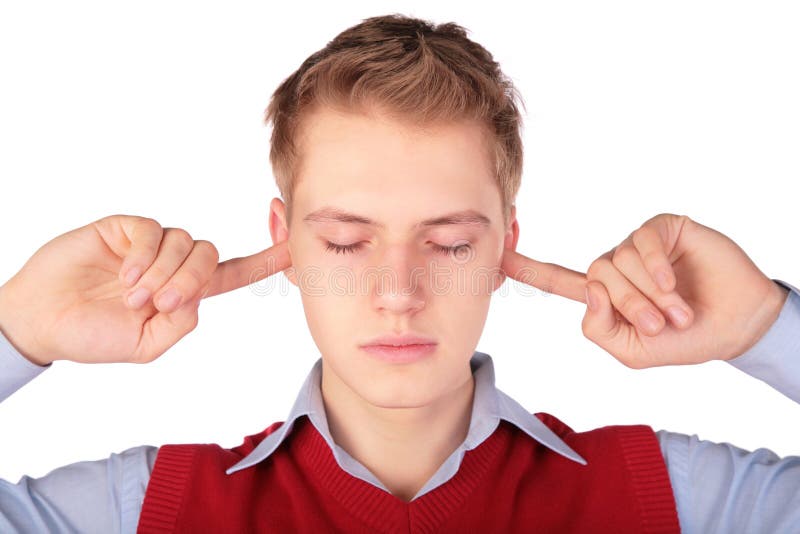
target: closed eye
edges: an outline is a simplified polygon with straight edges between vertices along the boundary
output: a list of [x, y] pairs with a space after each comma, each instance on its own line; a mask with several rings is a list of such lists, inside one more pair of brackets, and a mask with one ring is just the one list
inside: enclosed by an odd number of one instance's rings
[[[354, 253], [362, 248], [362, 243], [360, 242], [348, 245], [341, 245], [326, 241], [326, 250], [335, 252], [337, 254], [343, 254]], [[454, 254], [463, 249], [468, 250], [472, 247], [467, 243], [464, 243], [448, 247], [436, 244], [433, 244], [433, 248], [438, 252], [445, 255]]]
[[457, 254], [459, 251], [464, 250], [469, 251], [472, 247], [466, 243], [461, 243], [463, 244], [455, 245], [450, 247], [434, 244], [434, 248], [439, 252], [446, 255]]
[[362, 247], [361, 243], [356, 243], [349, 245], [340, 245], [332, 243], [328, 241], [326, 244], [326, 250], [331, 251], [332, 249], [335, 253], [339, 253], [344, 254], [354, 252]]

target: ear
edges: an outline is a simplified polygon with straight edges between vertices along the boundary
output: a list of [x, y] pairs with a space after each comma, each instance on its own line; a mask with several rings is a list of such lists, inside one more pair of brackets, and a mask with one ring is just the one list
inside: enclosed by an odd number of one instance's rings
[[[288, 222], [286, 219], [286, 207], [283, 201], [276, 197], [271, 200], [269, 214], [269, 229], [273, 245], [288, 240], [290, 236]], [[297, 280], [294, 266], [293, 265], [283, 271], [284, 275], [288, 278], [291, 283], [297, 286]], [[290, 245], [290, 256], [291, 254], [291, 243]]]
[[[504, 239], [503, 252], [507, 249], [516, 251], [517, 244], [519, 236], [519, 226], [516, 217], [516, 206], [511, 206], [509, 218], [509, 223], [506, 230]], [[495, 282], [492, 290], [495, 291], [505, 282], [506, 275], [502, 273], [495, 277]]]
[[516, 252], [516, 248], [519, 236], [519, 226], [516, 217], [516, 206], [512, 206], [510, 211], [509, 224], [505, 234], [504, 249], [508, 248]]

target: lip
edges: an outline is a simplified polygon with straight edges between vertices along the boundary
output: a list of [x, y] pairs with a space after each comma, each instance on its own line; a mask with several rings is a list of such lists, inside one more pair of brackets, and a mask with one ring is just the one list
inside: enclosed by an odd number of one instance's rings
[[360, 348], [372, 356], [389, 363], [412, 363], [421, 360], [434, 352], [438, 343], [431, 338], [416, 334], [408, 333], [403, 335], [387, 335], [374, 338]]
[[393, 346], [416, 345], [434, 345], [438, 342], [431, 338], [420, 334], [412, 333], [408, 333], [400, 335], [394, 335], [390, 334], [377, 337], [361, 345], [362, 347], [377, 346]]
[[412, 344], [399, 346], [375, 345], [363, 346], [362, 349], [372, 356], [384, 362], [396, 364], [402, 364], [413, 363], [421, 360], [433, 353], [436, 348], [436, 344]]

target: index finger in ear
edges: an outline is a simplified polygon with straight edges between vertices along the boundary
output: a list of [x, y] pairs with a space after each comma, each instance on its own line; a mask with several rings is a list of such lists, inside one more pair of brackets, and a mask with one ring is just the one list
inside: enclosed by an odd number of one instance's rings
[[511, 249], [505, 249], [501, 267], [503, 272], [514, 279], [542, 290], [551, 293], [580, 302], [585, 303], [585, 296], [586, 274], [569, 269], [556, 264], [541, 262], [525, 256]]
[[291, 258], [288, 247], [288, 240], [284, 240], [258, 253], [248, 256], [229, 259], [218, 264], [209, 283], [205, 298], [243, 287], [266, 278], [291, 266]]

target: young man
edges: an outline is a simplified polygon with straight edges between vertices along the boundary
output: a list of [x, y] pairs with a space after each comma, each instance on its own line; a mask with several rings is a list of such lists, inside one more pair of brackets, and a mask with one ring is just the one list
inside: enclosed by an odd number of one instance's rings
[[435, 27], [417, 19], [391, 16], [371, 18], [344, 32], [309, 59], [277, 89], [266, 114], [273, 127], [271, 161], [283, 199], [272, 199], [269, 223], [274, 246], [257, 254], [220, 263], [215, 246], [141, 216], [112, 215], [61, 235], [44, 245], [0, 291], [0, 398], [4, 398], [59, 359], [83, 362], [150, 362], [196, 327], [198, 301], [283, 271], [299, 287], [309, 329], [320, 353], [288, 417], [229, 450], [213, 445], [141, 446], [103, 460], [62, 467], [41, 478], [0, 483], [0, 531], [43, 532], [340, 532], [547, 532], [788, 531], [800, 525], [800, 457], [778, 458], [767, 450], [747, 451], [641, 425], [611, 426], [577, 434], [551, 414], [532, 414], [494, 386], [492, 359], [476, 350], [493, 293], [507, 276], [588, 305], [582, 326], [586, 336], [631, 368], [725, 360], [800, 401], [800, 380], [793, 337], [800, 322], [800, 294], [791, 284], [767, 278], [731, 239], [685, 216], [660, 213], [591, 264], [585, 274], [528, 258], [515, 251], [519, 230], [514, 202], [521, 174], [522, 153], [514, 91], [488, 53], [452, 24]]

